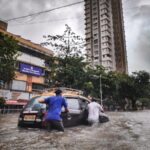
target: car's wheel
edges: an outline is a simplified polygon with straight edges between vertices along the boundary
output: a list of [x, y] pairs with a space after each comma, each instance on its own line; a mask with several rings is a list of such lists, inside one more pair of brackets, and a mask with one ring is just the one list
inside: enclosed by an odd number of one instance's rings
[[104, 123], [109, 121], [109, 118], [106, 116], [99, 116], [99, 121], [100, 123]]

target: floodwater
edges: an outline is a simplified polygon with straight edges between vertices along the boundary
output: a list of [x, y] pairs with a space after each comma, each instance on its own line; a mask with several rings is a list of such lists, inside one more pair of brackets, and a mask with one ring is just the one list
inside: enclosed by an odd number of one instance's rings
[[94, 127], [82, 126], [78, 126], [70, 128], [66, 128], [64, 133], [55, 131], [52, 131], [51, 133], [41, 129], [30, 129], [32, 128], [24, 129], [18, 129], [17, 124], [18, 114], [14, 114], [0, 115], [0, 150], [150, 150], [150, 111], [146, 111], [132, 112], [109, 112], [107, 113], [110, 119], [110, 121], [106, 123], [100, 124]]

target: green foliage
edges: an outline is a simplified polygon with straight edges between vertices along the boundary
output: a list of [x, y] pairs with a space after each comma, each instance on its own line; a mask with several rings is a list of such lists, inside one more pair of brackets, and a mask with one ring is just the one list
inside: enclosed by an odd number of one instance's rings
[[11, 37], [2, 33], [0, 33], [0, 82], [1, 80], [4, 84], [7, 83], [8, 83], [14, 78], [15, 74], [15, 66], [17, 55], [18, 49], [17, 42], [12, 38], [14, 37]]
[[71, 27], [69, 27], [66, 23], [66, 28], [63, 34], [61, 35], [51, 35], [43, 36], [46, 40], [45, 42], [41, 43], [42, 45], [46, 46], [50, 45], [55, 51], [58, 57], [62, 58], [69, 57], [78, 57], [82, 56], [82, 50], [83, 52], [85, 42], [83, 38], [77, 35], [72, 31]]
[[150, 98], [139, 98], [138, 101], [139, 102], [141, 103], [141, 107], [144, 108], [144, 107], [149, 108], [150, 108]]
[[63, 86], [72, 88], [76, 88], [80, 87], [80, 90], [83, 86], [84, 78], [85, 74], [84, 67], [86, 64], [83, 62], [83, 58], [81, 57], [70, 57], [72, 56], [68, 57], [64, 58], [65, 59], [60, 58], [58, 64], [55, 74], [56, 76], [55, 75], [55, 80], [59, 82], [61, 86]]
[[140, 72], [136, 72], [129, 76], [130, 75], [122, 74], [117, 74], [117, 75], [114, 81], [113, 79], [112, 86], [115, 82], [116, 86], [115, 90], [112, 89], [112, 95], [115, 102], [123, 109], [125, 108], [126, 103], [125, 99], [127, 98], [130, 102], [131, 101], [132, 106], [128, 106], [131, 107], [133, 109], [137, 109], [136, 106], [137, 99], [144, 97], [149, 97], [149, 91], [150, 87], [149, 80], [150, 78], [149, 73], [148, 73], [144, 71], [138, 71]]
[[94, 91], [94, 87], [92, 82], [90, 80], [89, 82], [85, 82], [84, 85], [84, 91], [86, 96], [90, 95], [94, 96], [93, 95], [92, 91]]

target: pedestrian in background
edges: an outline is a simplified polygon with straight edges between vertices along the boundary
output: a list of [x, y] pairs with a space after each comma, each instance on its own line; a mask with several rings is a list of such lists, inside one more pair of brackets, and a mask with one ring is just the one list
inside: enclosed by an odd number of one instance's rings
[[88, 121], [89, 125], [97, 124], [99, 121], [99, 117], [101, 112], [104, 112], [102, 107], [99, 103], [98, 104], [94, 98], [91, 98], [91, 101], [88, 105]]
[[56, 96], [51, 96], [47, 98], [39, 100], [40, 103], [46, 103], [48, 106], [48, 111], [46, 115], [46, 126], [49, 131], [51, 131], [53, 128], [58, 130], [59, 131], [63, 131], [64, 133], [64, 127], [62, 122], [62, 118], [60, 117], [61, 113], [61, 110], [64, 105], [65, 111], [65, 112], [69, 112], [68, 109], [68, 107], [66, 101], [64, 97], [62, 97], [62, 91], [59, 89], [58, 88], [55, 92]]

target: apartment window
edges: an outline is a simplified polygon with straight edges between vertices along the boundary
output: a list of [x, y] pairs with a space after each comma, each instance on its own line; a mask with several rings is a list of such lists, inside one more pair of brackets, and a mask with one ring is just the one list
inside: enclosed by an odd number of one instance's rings
[[103, 30], [104, 29], [105, 30], [110, 29], [110, 26], [106, 24], [101, 26]]
[[97, 34], [98, 32], [98, 28], [94, 28], [93, 30], [93, 34]]
[[110, 35], [110, 32], [107, 30], [103, 30], [105, 31], [102, 31], [103, 36]]
[[86, 34], [90, 33], [91, 29], [90, 28], [86, 30]]
[[87, 39], [86, 40], [87, 43], [91, 41], [90, 40], [89, 38]]
[[94, 35], [94, 37], [95, 39], [98, 35], [96, 32]]
[[90, 47], [89, 49], [86, 49], [86, 50], [89, 54], [91, 51]]
[[86, 23], [90, 23], [91, 19], [90, 21], [90, 18], [87, 18], [86, 21]]
[[111, 65], [111, 61], [108, 60], [106, 61], [107, 65]]
[[96, 39], [95, 41], [94, 39], [94, 44], [97, 44], [98, 43], [98, 39]]
[[92, 21], [97, 21], [99, 19], [96, 17], [92, 19], [94, 20]]
[[88, 15], [90, 15], [90, 11], [86, 11], [85, 13], [86, 17]]
[[92, 4], [93, 4], [93, 8], [95, 6], [96, 8], [97, 4], [94, 0]]
[[85, 35], [88, 37], [90, 37], [92, 35], [89, 33]]
[[102, 24], [109, 24], [110, 23], [109, 19], [105, 18], [101, 20]]
[[93, 14], [92, 12], [93, 16], [97, 16], [97, 12], [93, 12]]
[[90, 23], [89, 25], [88, 23], [86, 26], [86, 29], [90, 29], [91, 27]]
[[97, 13], [97, 7], [93, 7], [93, 13]]
[[109, 42], [105, 42], [101, 44], [105, 46], [110, 46], [112, 44]]
[[104, 52], [102, 53], [110, 53], [111, 51], [111, 49], [109, 48], [105, 48], [101, 50]]
[[98, 60], [98, 57], [94, 57], [95, 60]]
[[104, 2], [100, 4], [101, 8], [108, 8], [109, 7], [108, 3], [104, 1]]
[[26, 82], [25, 81], [17, 80], [13, 80], [12, 83], [12, 89], [15, 90], [25, 91], [26, 89]]
[[101, 14], [101, 18], [109, 18], [109, 16], [106, 12], [105, 14]]
[[44, 90], [44, 86], [41, 84], [33, 83], [32, 85], [32, 89], [35, 90]]
[[87, 44], [86, 47], [88, 49], [92, 46], [89, 44]]
[[111, 55], [110, 54], [106, 54], [107, 57], [111, 57]]
[[94, 27], [97, 27], [98, 23], [94, 23]]
[[97, 55], [99, 54], [98, 51], [94, 51], [94, 54]]
[[112, 39], [108, 36], [103, 36], [102, 39], [104, 41], [108, 41]]
[[98, 45], [94, 45], [94, 49], [98, 49]]
[[105, 54], [104, 53], [103, 58], [108, 58], [109, 57], [110, 59], [111, 55], [109, 54]]

